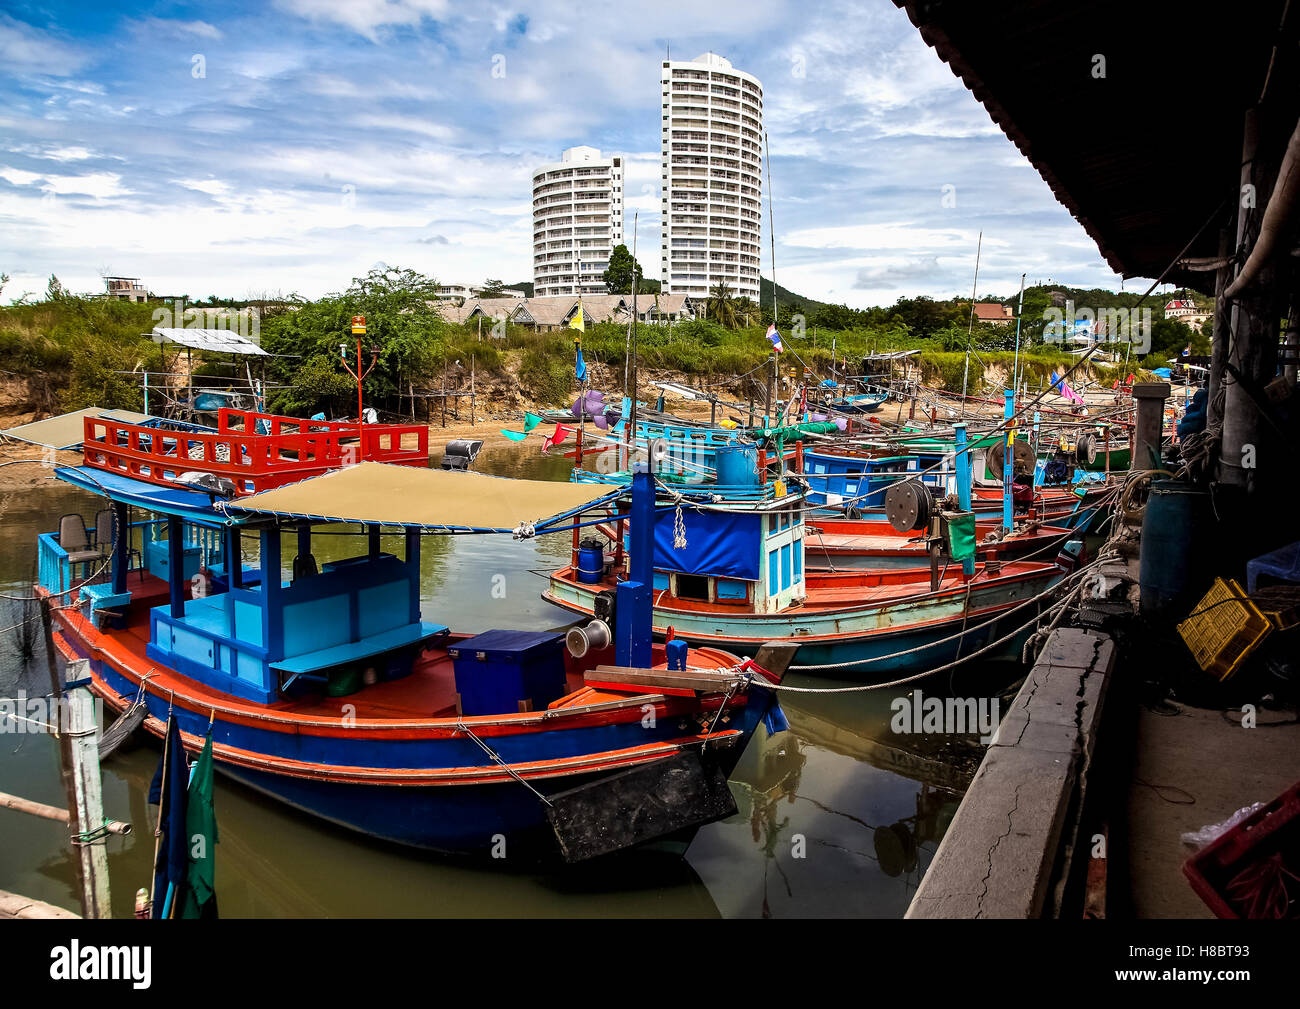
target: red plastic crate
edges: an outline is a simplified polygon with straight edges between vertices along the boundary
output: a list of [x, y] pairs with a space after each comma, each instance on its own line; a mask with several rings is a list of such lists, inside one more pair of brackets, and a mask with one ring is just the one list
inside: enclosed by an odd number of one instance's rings
[[[1226, 893], [1228, 885], [1241, 872], [1262, 859], [1278, 852], [1285, 853], [1290, 871], [1300, 873], [1300, 781], [1187, 859], [1182, 869], [1194, 890], [1219, 918], [1238, 918], [1243, 917]], [[1289, 880], [1289, 892], [1300, 899], [1300, 882]]]

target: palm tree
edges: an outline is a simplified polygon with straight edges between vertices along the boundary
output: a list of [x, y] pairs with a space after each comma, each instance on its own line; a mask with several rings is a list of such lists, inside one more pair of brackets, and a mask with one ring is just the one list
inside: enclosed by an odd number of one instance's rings
[[747, 296], [735, 300], [735, 308], [738, 324], [742, 327], [749, 327], [760, 321], [762, 317], [760, 306]]
[[725, 282], [720, 282], [711, 289], [706, 310], [708, 316], [726, 328], [731, 329], [737, 328], [740, 323], [736, 302], [731, 289]]

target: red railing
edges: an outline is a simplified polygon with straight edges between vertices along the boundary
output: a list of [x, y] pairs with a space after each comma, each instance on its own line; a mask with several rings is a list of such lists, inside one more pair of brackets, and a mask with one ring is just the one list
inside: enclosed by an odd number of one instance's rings
[[191, 430], [163, 421], [156, 426], [92, 417], [85, 417], [83, 451], [86, 465], [161, 485], [171, 485], [181, 473], [197, 471], [231, 479], [239, 496], [275, 488], [363, 460], [417, 466], [428, 465], [428, 429], [421, 425], [365, 424], [308, 420], [227, 408], [218, 411], [218, 431]]

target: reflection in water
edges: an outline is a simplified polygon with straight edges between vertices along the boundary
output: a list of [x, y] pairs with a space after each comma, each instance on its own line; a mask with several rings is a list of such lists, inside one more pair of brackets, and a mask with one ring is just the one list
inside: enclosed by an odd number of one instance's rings
[[[684, 860], [674, 851], [646, 848], [584, 865], [541, 872], [453, 862], [369, 840], [302, 814], [219, 777], [217, 803], [221, 834], [216, 875], [222, 913], [229, 916], [899, 916], [904, 912], [983, 753], [975, 737], [897, 736], [890, 729], [892, 691], [830, 695], [785, 693], [782, 698], [790, 729], [756, 733], [732, 778], [739, 814], [701, 829]], [[494, 627], [549, 628], [567, 622], [566, 614], [540, 600], [544, 571], [567, 559], [571, 535], [561, 532], [520, 544], [504, 536], [424, 537], [421, 584], [426, 618], [474, 632]], [[135, 888], [150, 883], [155, 809], [144, 804], [159, 752], [149, 741], [130, 741], [103, 766], [107, 815], [133, 821], [135, 832], [106, 840], [116, 915], [130, 915]], [[75, 909], [75, 871], [64, 826], [0, 809], [0, 887]], [[34, 575], [35, 535], [56, 528], [59, 515], [75, 510], [91, 516], [99, 499], [60, 484], [0, 500], [0, 590], [23, 595]], [[63, 806], [57, 748], [51, 737], [0, 731], [0, 790]], [[21, 657], [15, 635], [22, 612], [0, 602], [0, 697], [48, 690], [39, 638], [32, 659]], [[486, 446], [474, 467], [482, 473], [539, 479], [565, 479], [569, 461], [540, 455], [534, 443]], [[365, 541], [334, 526], [312, 541], [319, 563], [365, 552]], [[980, 682], [925, 686], [974, 694], [1002, 686], [994, 669]], [[788, 682], [802, 686], [840, 686], [844, 683], [792, 676]], [[290, 564], [297, 546], [290, 534], [284, 541], [285, 564]], [[246, 536], [245, 562], [256, 564], [256, 543]], [[403, 553], [398, 537], [384, 537], [384, 549]]]

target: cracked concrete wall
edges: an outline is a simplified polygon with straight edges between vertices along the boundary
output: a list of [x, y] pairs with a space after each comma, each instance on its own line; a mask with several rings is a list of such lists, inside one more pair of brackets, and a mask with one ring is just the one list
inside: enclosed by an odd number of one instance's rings
[[1030, 918], [1043, 916], [1060, 846], [1073, 850], [1078, 803], [1074, 801], [1092, 759], [1106, 689], [1115, 661], [1115, 645], [1108, 636], [1092, 631], [1064, 627], [1053, 632], [1003, 721], [906, 914], [910, 918]]

